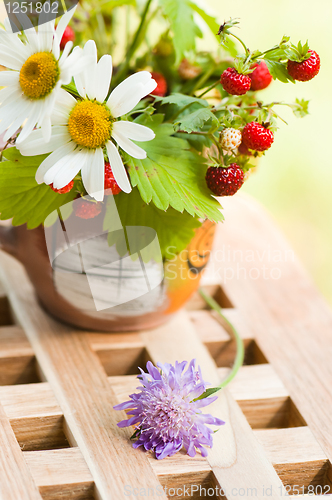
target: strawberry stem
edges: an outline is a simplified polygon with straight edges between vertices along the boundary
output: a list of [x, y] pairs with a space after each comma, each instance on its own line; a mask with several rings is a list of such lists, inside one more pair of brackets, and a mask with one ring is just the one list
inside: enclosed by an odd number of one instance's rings
[[218, 83], [219, 85], [220, 83], [219, 79], [218, 81], [211, 85], [198, 96], [198, 98], [200, 98], [204, 96], [206, 94], [211, 90], [212, 90], [216, 87], [217, 87]]
[[245, 44], [241, 39], [241, 38], [234, 34], [230, 32], [228, 33], [231, 37], [232, 36], [240, 42], [244, 49], [247, 56], [251, 55], [249, 50]]
[[235, 328], [226, 317], [222, 314], [222, 310], [218, 303], [209, 295], [201, 288], [198, 292], [205, 301], [213, 310], [217, 312], [230, 329], [233, 335], [236, 342], [236, 356], [234, 364], [232, 369], [230, 373], [223, 381], [220, 385], [214, 388], [210, 388], [205, 391], [197, 400], [205, 398], [219, 391], [224, 388], [234, 379], [242, 365], [243, 365], [245, 352], [244, 345], [243, 341], [239, 334]]

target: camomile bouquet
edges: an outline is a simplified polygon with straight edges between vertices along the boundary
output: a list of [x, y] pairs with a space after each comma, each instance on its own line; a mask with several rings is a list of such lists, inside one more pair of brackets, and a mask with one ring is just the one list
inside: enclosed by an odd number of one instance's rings
[[[239, 35], [237, 19], [221, 23], [193, 0], [101, 1], [83, 1], [56, 21], [40, 18], [36, 27], [31, 21], [22, 32], [14, 32], [8, 19], [0, 30], [0, 64], [4, 67], [0, 74], [0, 129], [3, 139], [2, 161], [0, 167], [0, 219], [12, 219], [14, 225], [26, 224], [28, 229], [39, 227], [52, 212], [78, 198], [80, 202], [75, 204], [76, 215], [85, 219], [103, 217], [103, 228], [112, 232], [112, 220], [107, 215], [108, 199], [114, 199], [123, 226], [142, 226], [154, 228], [159, 238], [163, 257], [168, 259], [170, 246], [176, 254], [185, 248], [202, 222], [206, 219], [217, 222], [223, 218], [218, 197], [234, 195], [242, 186], [258, 158], [272, 146], [279, 118], [278, 106], [289, 105], [298, 117], [306, 116], [309, 101], [301, 100], [285, 104], [279, 101], [264, 103], [264, 90], [276, 79], [286, 83], [305, 82], [317, 75], [320, 67], [319, 55], [306, 43], [294, 45], [286, 35], [272, 48], [251, 51]], [[203, 24], [212, 31], [216, 41], [214, 51], [198, 52], [196, 45]], [[70, 208], [61, 214], [70, 215]]]

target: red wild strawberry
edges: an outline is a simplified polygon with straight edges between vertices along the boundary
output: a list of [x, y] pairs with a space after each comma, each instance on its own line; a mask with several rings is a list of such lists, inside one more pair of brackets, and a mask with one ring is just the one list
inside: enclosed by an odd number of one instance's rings
[[65, 46], [66, 46], [67, 42], [76, 40], [75, 39], [75, 33], [71, 27], [69, 26], [68, 25], [65, 29], [65, 30], [60, 43], [60, 49], [63, 50], [64, 50]]
[[100, 202], [92, 202], [82, 199], [78, 200], [80, 201], [75, 201], [74, 206], [74, 212], [77, 217], [84, 219], [91, 219], [96, 217], [101, 213], [102, 209], [102, 203]]
[[57, 189], [53, 187], [53, 183], [49, 186], [53, 191], [60, 194], [64, 194], [69, 193], [72, 189], [74, 185], [74, 181], [73, 180], [68, 184], [62, 188], [61, 189]]
[[247, 75], [241, 74], [237, 72], [234, 68], [229, 67], [229, 68], [225, 70], [221, 76], [221, 83], [225, 91], [232, 95], [241, 95], [246, 94], [250, 90], [251, 84], [251, 78]]
[[115, 195], [119, 194], [121, 192], [121, 188], [120, 188], [115, 180], [110, 164], [111, 163], [106, 162], [105, 165], [105, 180], [104, 187], [106, 191], [107, 189], [111, 190], [112, 194]]
[[288, 72], [291, 77], [296, 80], [305, 82], [310, 80], [314, 78], [319, 72], [320, 68], [320, 58], [318, 54], [313, 50], [309, 50], [310, 55], [309, 59], [299, 62], [288, 60], [287, 67]]
[[164, 97], [167, 93], [167, 83], [165, 77], [161, 74], [157, 72], [152, 72], [151, 74], [153, 79], [157, 82], [157, 86], [153, 92], [151, 92], [151, 95], [159, 96], [160, 97]]
[[274, 136], [272, 131], [257, 122], [249, 122], [244, 128], [242, 134], [242, 138], [243, 142], [247, 148], [257, 151], [264, 151], [270, 148], [274, 141]]
[[253, 66], [255, 69], [249, 76], [251, 80], [251, 90], [255, 91], [262, 90], [268, 87], [273, 79], [265, 62], [263, 61], [254, 64]]
[[214, 195], [219, 196], [232, 196], [240, 189], [244, 182], [244, 174], [241, 168], [237, 164], [233, 163], [228, 167], [209, 167], [206, 174], [206, 179], [207, 185]]

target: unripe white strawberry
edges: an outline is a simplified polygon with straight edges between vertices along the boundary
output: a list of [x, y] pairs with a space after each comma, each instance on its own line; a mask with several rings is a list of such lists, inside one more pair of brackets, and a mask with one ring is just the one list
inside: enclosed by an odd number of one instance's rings
[[221, 146], [224, 150], [229, 151], [231, 151], [239, 147], [242, 141], [242, 136], [241, 131], [233, 128], [225, 128], [221, 134]]

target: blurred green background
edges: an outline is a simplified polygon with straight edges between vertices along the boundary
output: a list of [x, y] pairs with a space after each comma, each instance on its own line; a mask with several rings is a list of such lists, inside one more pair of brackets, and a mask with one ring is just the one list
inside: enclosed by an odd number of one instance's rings
[[276, 133], [274, 145], [261, 160], [258, 172], [251, 176], [243, 189], [263, 203], [272, 214], [317, 285], [332, 306], [332, 163], [331, 159], [332, 143], [332, 101], [329, 93], [332, 87], [332, 0], [319, 0], [315, 2], [308, 0], [280, 0], [273, 2], [262, 0], [232, 0], [228, 1], [216, 0], [202, 0], [200, 4], [210, 8], [218, 17], [221, 23], [231, 17], [240, 17], [240, 30], [236, 31], [244, 40], [251, 50], [258, 48], [264, 50], [279, 42], [283, 34], [289, 35], [294, 43], [309, 39], [310, 47], [318, 52], [321, 58], [321, 71], [315, 79], [307, 83], [287, 84], [273, 82], [269, 88], [261, 92], [263, 102], [279, 101], [292, 102], [296, 97], [310, 99], [309, 116], [303, 119], [298, 119], [286, 108], [278, 107], [277, 111], [288, 122], [288, 126], [280, 123], [280, 130]]

